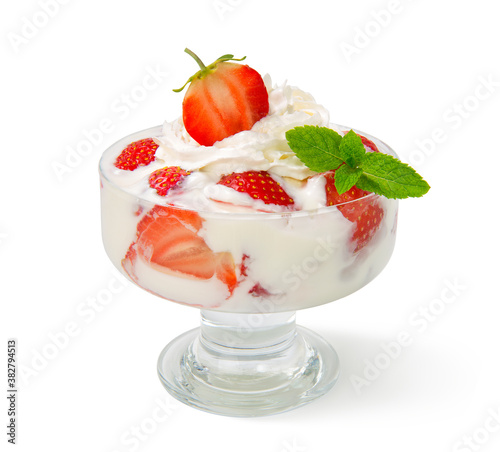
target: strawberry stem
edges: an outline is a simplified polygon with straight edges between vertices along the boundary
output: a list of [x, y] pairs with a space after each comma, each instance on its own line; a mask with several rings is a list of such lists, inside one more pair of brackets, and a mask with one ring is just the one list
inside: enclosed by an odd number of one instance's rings
[[182, 87], [177, 89], [173, 89], [174, 92], [180, 92], [190, 83], [195, 80], [200, 79], [204, 77], [214, 71], [218, 64], [229, 61], [243, 61], [246, 57], [238, 59], [234, 58], [234, 55], [230, 54], [225, 54], [219, 58], [214, 62], [207, 67], [196, 54], [189, 49], [185, 47], [185, 52], [191, 56], [199, 65], [200, 69], [197, 73], [190, 77], [186, 83]]
[[202, 71], [206, 69], [206, 67], [200, 58], [193, 52], [189, 49], [187, 48], [186, 47], [184, 51], [192, 57], [197, 62], [199, 66]]

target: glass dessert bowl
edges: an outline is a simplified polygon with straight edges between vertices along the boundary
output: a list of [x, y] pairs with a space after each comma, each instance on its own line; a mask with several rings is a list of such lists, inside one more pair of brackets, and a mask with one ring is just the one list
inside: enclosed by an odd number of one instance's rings
[[[390, 258], [395, 242], [398, 201], [371, 194], [350, 202], [311, 210], [272, 212], [241, 211], [223, 212], [181, 207], [154, 202], [127, 190], [109, 176], [109, 168], [118, 151], [131, 142], [160, 134], [162, 127], [155, 127], [123, 138], [104, 153], [100, 165], [103, 240], [106, 251], [114, 265], [135, 284], [158, 297], [201, 309], [201, 326], [176, 338], [165, 347], [158, 360], [158, 372], [161, 382], [170, 394], [184, 403], [212, 413], [235, 416], [260, 416], [289, 410], [307, 403], [324, 394], [333, 386], [339, 375], [338, 357], [333, 348], [316, 333], [295, 325], [295, 311], [324, 304], [346, 296], [363, 287], [380, 273]], [[370, 228], [368, 238], [358, 223], [347, 215], [348, 210], [361, 218], [368, 209], [377, 212], [376, 226]], [[376, 144], [381, 152], [395, 156], [394, 152], [383, 142], [362, 133]]]

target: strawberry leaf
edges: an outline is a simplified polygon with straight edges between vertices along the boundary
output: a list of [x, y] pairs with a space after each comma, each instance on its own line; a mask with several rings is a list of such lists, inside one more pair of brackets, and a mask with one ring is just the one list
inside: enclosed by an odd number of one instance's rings
[[356, 184], [360, 189], [376, 193], [384, 196], [388, 198], [399, 199], [403, 199], [409, 197], [419, 197], [427, 193], [430, 188], [429, 184], [412, 168], [408, 165], [389, 155], [381, 153], [367, 153], [360, 166], [362, 173]]
[[341, 166], [336, 170], [335, 175], [335, 187], [339, 194], [343, 194], [354, 186], [360, 177], [363, 173], [363, 170], [359, 168], [352, 168], [346, 164]]
[[315, 126], [302, 126], [286, 131], [286, 137], [290, 147], [304, 164], [314, 171], [321, 172], [336, 169], [344, 162], [342, 155], [339, 150], [340, 143], [342, 138], [338, 133], [328, 128]]

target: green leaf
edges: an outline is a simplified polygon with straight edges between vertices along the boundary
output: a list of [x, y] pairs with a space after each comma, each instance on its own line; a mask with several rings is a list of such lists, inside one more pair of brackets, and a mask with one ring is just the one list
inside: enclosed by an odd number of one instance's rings
[[360, 166], [363, 172], [356, 184], [360, 189], [376, 193], [384, 196], [388, 198], [399, 199], [403, 199], [409, 197], [419, 197], [427, 193], [430, 188], [429, 184], [410, 166], [387, 154], [373, 152], [366, 154]]
[[336, 170], [335, 175], [335, 186], [339, 194], [341, 194], [347, 191], [354, 186], [364, 171], [360, 168], [352, 168], [347, 165], [342, 165]]
[[320, 172], [337, 169], [344, 161], [339, 151], [339, 148], [342, 137], [336, 132], [326, 127], [310, 126], [300, 126], [286, 132], [286, 136], [289, 146], [303, 163], [313, 171]]
[[345, 162], [352, 168], [356, 168], [362, 161], [366, 151], [361, 139], [354, 131], [350, 130], [342, 139], [340, 143], [339, 150], [342, 157]]
[[188, 48], [185, 48], [185, 52], [191, 56], [197, 63], [200, 69], [200, 70], [190, 77], [187, 81], [182, 87], [177, 89], [172, 90], [177, 93], [182, 91], [187, 85], [193, 81], [204, 77], [216, 68], [216, 66], [220, 63], [228, 61], [242, 61], [246, 59], [246, 56], [240, 59], [234, 58], [234, 54], [226, 54], [221, 56], [214, 62], [207, 67], [198, 56], [192, 51]]
[[343, 137], [336, 132], [326, 127], [311, 126], [295, 127], [285, 133], [289, 145], [301, 161], [313, 171], [322, 172], [336, 170], [335, 179], [335, 185], [339, 193], [344, 193], [354, 185], [363, 190], [376, 193], [388, 198], [399, 199], [410, 197], [419, 197], [427, 193], [430, 188], [429, 184], [410, 166], [389, 155], [378, 152], [366, 152], [365, 148], [360, 137], [352, 129]]

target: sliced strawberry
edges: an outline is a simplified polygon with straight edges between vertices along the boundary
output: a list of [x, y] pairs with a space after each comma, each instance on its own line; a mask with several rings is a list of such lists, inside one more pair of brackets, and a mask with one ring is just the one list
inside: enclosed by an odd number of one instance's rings
[[238, 282], [235, 271], [235, 265], [233, 257], [230, 252], [221, 252], [216, 255], [216, 275], [219, 280], [226, 284], [228, 288], [231, 294], [237, 286]]
[[374, 152], [379, 152], [378, 148], [375, 144], [374, 142], [363, 136], [358, 134], [358, 135], [361, 139], [362, 142], [364, 146], [369, 148]]
[[246, 193], [254, 199], [263, 201], [266, 204], [273, 204], [283, 206], [293, 206], [295, 201], [288, 195], [277, 181], [273, 179], [269, 173], [265, 171], [248, 171], [241, 173], [234, 173], [222, 177], [218, 184], [232, 188], [237, 191], [242, 193]]
[[250, 294], [254, 297], [261, 297], [266, 298], [272, 295], [268, 290], [263, 287], [260, 283], [256, 283], [249, 291], [249, 295]]
[[214, 253], [197, 233], [202, 225], [202, 218], [195, 212], [179, 209], [173, 207], [157, 205], [141, 219], [137, 227], [137, 239], [130, 247], [122, 264], [133, 280], [137, 279], [134, 272], [134, 264], [136, 257], [140, 258], [156, 270], [185, 277], [191, 277], [195, 279], [207, 280], [215, 276], [227, 285], [231, 294], [236, 286], [237, 281], [234, 262], [229, 252]]
[[[274, 295], [268, 290], [264, 287], [262, 285], [260, 282], [255, 282], [248, 292], [252, 297], [261, 298], [266, 298], [270, 297]], [[242, 260], [240, 264], [240, 274], [243, 279], [246, 279], [249, 275], [249, 269], [253, 264], [253, 259], [247, 254], [242, 254]]]
[[[378, 148], [373, 141], [360, 134], [356, 133], [361, 139], [363, 145], [368, 148], [372, 151], [375, 152], [379, 152]], [[349, 132], [347, 131], [343, 133], [345, 134]]]
[[355, 227], [351, 240], [354, 244], [354, 252], [358, 251], [368, 244], [380, 226], [384, 215], [384, 211], [380, 205], [377, 197], [369, 197], [366, 199], [360, 199], [370, 194], [370, 192], [364, 191], [355, 186], [343, 194], [339, 194], [335, 186], [335, 170], [324, 174], [326, 185], [326, 194], [327, 206], [338, 205], [338, 208], [345, 218], [354, 223]]
[[246, 254], [243, 254], [241, 263], [240, 264], [240, 272], [241, 276], [246, 277], [248, 276], [248, 261], [250, 260], [250, 256]]
[[182, 170], [180, 167], [173, 167], [167, 167], [154, 171], [149, 177], [149, 183], [150, 187], [156, 189], [157, 193], [161, 196], [165, 196], [169, 190], [180, 183], [184, 178], [186, 176], [190, 174], [190, 172]]
[[[192, 138], [202, 145], [211, 146], [216, 142], [242, 131], [251, 129], [254, 124], [269, 113], [269, 102], [267, 90], [260, 74], [249, 66], [227, 62], [234, 59], [232, 55], [225, 55], [207, 67], [202, 62], [194, 53], [187, 49], [185, 51], [195, 59], [200, 66], [200, 70], [188, 80], [190, 84], [183, 101], [183, 120], [186, 130]], [[180, 92], [184, 87], [175, 91]]]
[[138, 283], [138, 280], [135, 274], [134, 267], [137, 257], [137, 253], [133, 245], [131, 245], [127, 251], [127, 252], [124, 259], [122, 259], [122, 266], [131, 279], [137, 283]]
[[117, 168], [124, 170], [134, 170], [139, 166], [146, 166], [155, 160], [155, 153], [158, 147], [158, 145], [154, 142], [152, 138], [146, 138], [129, 144], [120, 154], [114, 163]]

